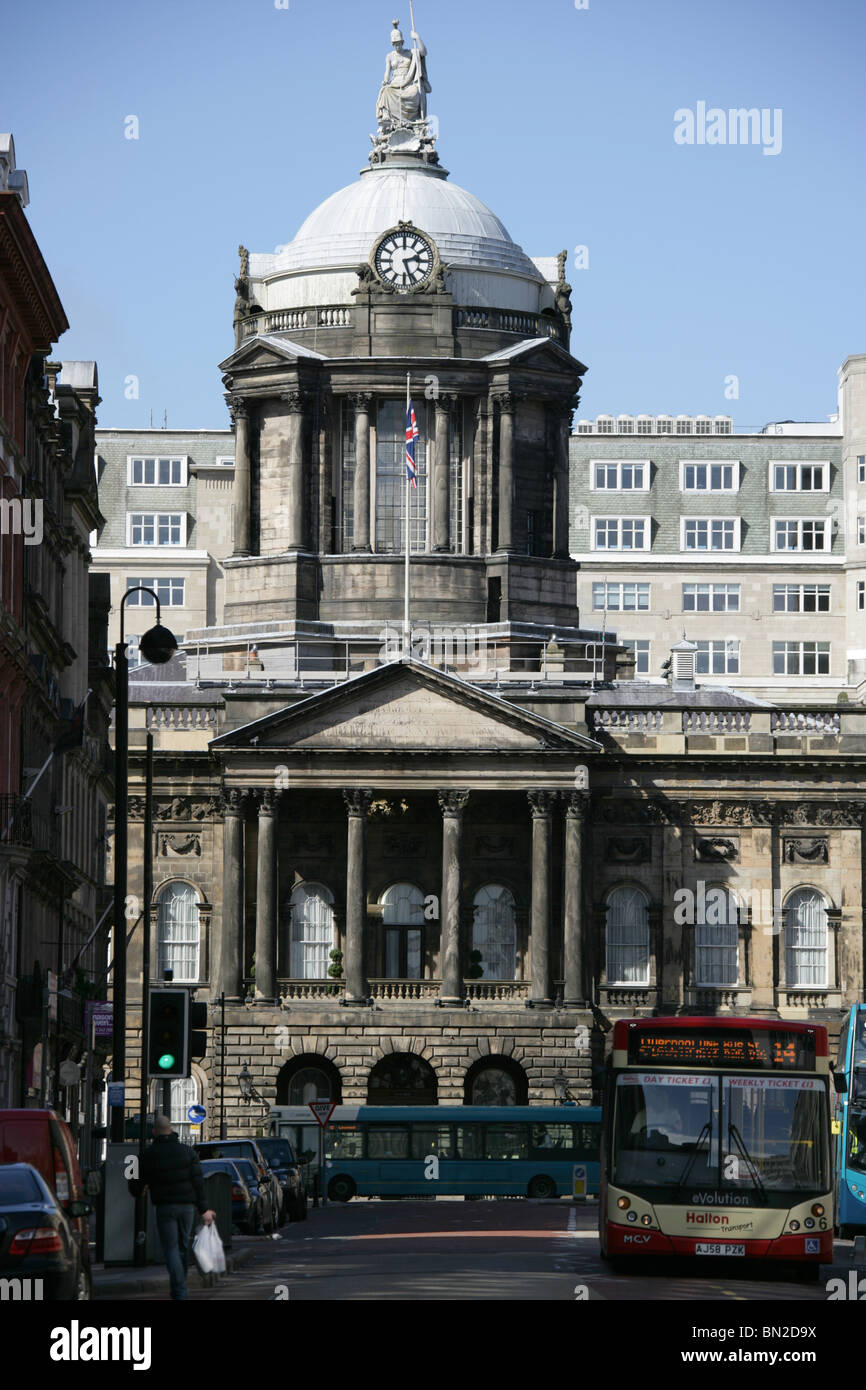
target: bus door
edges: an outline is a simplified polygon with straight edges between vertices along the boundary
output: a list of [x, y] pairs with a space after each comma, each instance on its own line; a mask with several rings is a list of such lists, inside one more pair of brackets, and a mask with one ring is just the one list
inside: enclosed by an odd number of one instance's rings
[[410, 1127], [405, 1124], [376, 1124], [366, 1125], [366, 1150], [369, 1190], [384, 1195], [400, 1195], [412, 1193], [418, 1185], [418, 1165], [412, 1162], [410, 1148]]

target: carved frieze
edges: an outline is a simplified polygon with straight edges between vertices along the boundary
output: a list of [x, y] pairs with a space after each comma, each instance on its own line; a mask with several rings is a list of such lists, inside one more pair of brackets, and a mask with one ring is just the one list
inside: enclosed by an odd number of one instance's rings
[[739, 838], [716, 836], [696, 836], [694, 846], [694, 852], [695, 860], [699, 862], [736, 862], [739, 858]]
[[614, 836], [607, 839], [605, 845], [605, 856], [608, 861], [624, 863], [642, 864], [651, 862], [651, 849], [649, 837], [644, 836]]
[[784, 862], [798, 864], [829, 864], [829, 849], [827, 837], [802, 837], [800, 838], [785, 838], [783, 842]]

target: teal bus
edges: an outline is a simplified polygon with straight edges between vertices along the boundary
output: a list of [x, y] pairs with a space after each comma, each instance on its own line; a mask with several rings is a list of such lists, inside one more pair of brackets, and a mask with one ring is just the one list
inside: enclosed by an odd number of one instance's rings
[[837, 1137], [836, 1190], [836, 1224], [840, 1237], [845, 1238], [866, 1233], [866, 1003], [852, 1006], [842, 1026], [835, 1069]]
[[[327, 1194], [332, 1201], [349, 1201], [355, 1196], [401, 1197], [460, 1196], [521, 1196], [539, 1199], [598, 1193], [601, 1107], [555, 1106], [432, 1106], [384, 1107], [340, 1105], [333, 1112], [324, 1134], [324, 1151]], [[268, 1133], [291, 1139], [299, 1155], [313, 1166], [317, 1163], [319, 1128], [307, 1106], [276, 1107], [270, 1108]]]

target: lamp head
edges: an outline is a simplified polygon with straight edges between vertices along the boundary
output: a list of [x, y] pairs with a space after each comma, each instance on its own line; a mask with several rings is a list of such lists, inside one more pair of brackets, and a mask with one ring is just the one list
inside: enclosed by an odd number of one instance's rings
[[139, 639], [139, 651], [146, 661], [155, 665], [162, 665], [170, 661], [178, 649], [178, 644], [173, 634], [159, 622]]

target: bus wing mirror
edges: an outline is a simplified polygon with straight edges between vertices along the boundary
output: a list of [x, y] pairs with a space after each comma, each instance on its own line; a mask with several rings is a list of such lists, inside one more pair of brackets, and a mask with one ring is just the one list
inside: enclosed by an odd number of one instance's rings
[[834, 1072], [833, 1075], [835, 1090], [838, 1094], [845, 1094], [848, 1090], [847, 1080], [844, 1073]]

